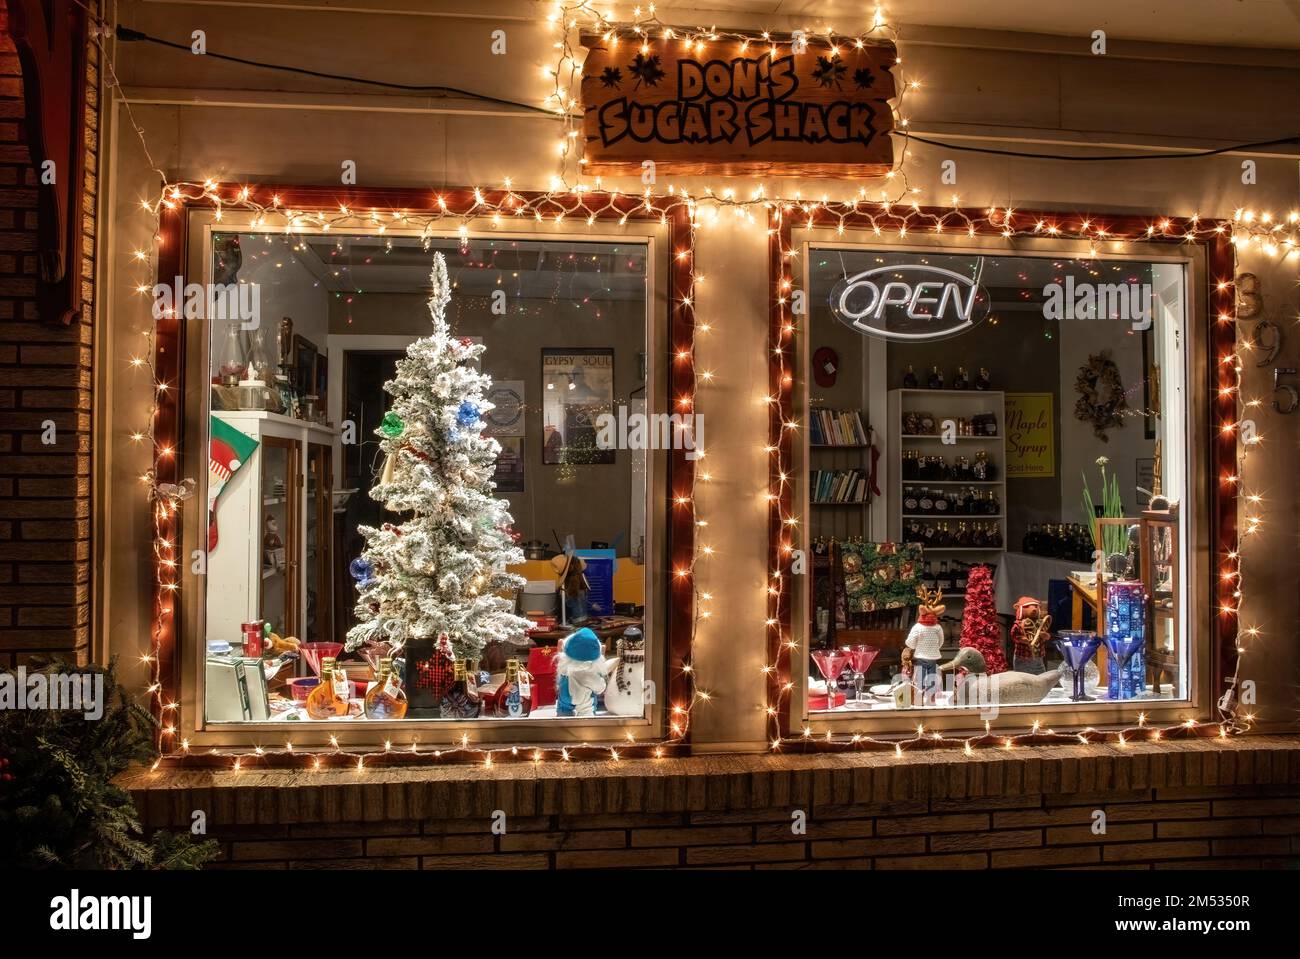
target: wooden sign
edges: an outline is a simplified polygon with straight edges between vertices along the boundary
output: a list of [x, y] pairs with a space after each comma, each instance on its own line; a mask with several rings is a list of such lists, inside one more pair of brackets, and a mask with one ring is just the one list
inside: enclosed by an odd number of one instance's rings
[[1053, 393], [1006, 393], [1004, 398], [1006, 434], [1006, 474], [1008, 478], [1049, 478], [1055, 476], [1054, 443]]
[[646, 161], [653, 161], [656, 173], [782, 176], [866, 176], [887, 173], [893, 165], [893, 115], [888, 100], [897, 94], [891, 71], [898, 53], [889, 42], [859, 46], [843, 41], [835, 51], [820, 38], [795, 47], [788, 41], [714, 41], [702, 49], [680, 40], [609, 39], [584, 33], [581, 43], [589, 49], [582, 75], [586, 171], [596, 174], [641, 175]]

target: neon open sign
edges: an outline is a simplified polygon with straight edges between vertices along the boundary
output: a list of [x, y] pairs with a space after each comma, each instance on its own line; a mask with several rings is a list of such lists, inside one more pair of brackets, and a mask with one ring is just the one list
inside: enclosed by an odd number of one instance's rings
[[987, 299], [981, 297], [977, 280], [957, 272], [924, 264], [901, 264], [877, 267], [840, 280], [830, 294], [830, 306], [837, 319], [861, 333], [895, 340], [916, 342], [943, 339], [971, 329], [985, 318]]

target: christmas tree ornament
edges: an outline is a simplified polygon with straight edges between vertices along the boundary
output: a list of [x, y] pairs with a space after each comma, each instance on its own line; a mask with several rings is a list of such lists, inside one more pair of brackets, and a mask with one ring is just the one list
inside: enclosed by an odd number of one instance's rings
[[589, 717], [594, 715], [596, 698], [606, 690], [609, 669], [604, 661], [601, 642], [590, 628], [581, 628], [563, 640], [556, 658], [557, 694], [556, 715], [562, 717]]
[[363, 557], [357, 557], [349, 564], [349, 572], [356, 582], [357, 587], [363, 589], [373, 581], [375, 571], [372, 563]]
[[457, 411], [457, 423], [462, 427], [467, 429], [473, 426], [479, 421], [481, 414], [480, 408], [473, 402], [467, 400], [462, 402]]
[[992, 572], [989, 566], [981, 564], [973, 567], [969, 570], [962, 624], [960, 646], [977, 648], [983, 658], [988, 673], [993, 674], [1006, 671], [1008, 667], [1003, 647], [1002, 628], [995, 612]]
[[[380, 427], [381, 446], [387, 457], [382, 475], [370, 494], [388, 510], [406, 517], [402, 522], [358, 529], [367, 542], [362, 555], [374, 568], [374, 576], [355, 612], [359, 621], [347, 634], [347, 650], [353, 651], [377, 635], [400, 646], [425, 637], [446, 637], [455, 659], [479, 659], [486, 643], [524, 635], [528, 621], [514, 612], [513, 596], [526, 581], [506, 568], [523, 562], [523, 555], [507, 533], [513, 523], [506, 500], [495, 497], [491, 480], [501, 445], [495, 439], [475, 432], [492, 379], [471, 365], [460, 362], [465, 345], [452, 338], [445, 316], [452, 292], [442, 254], [433, 257], [429, 303], [432, 332], [410, 344], [385, 388], [394, 398], [384, 422], [399, 432]], [[406, 683], [412, 711], [416, 709], [416, 682]], [[458, 431], [446, 427], [464, 421], [471, 425]], [[374, 612], [371, 602], [378, 602], [382, 617]]]

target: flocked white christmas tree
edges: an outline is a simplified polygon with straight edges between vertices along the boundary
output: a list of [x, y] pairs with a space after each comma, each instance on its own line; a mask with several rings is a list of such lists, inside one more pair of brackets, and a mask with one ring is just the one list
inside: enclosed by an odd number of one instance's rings
[[378, 528], [359, 527], [368, 544], [351, 569], [359, 590], [356, 612], [360, 623], [348, 632], [348, 650], [375, 641], [401, 646], [409, 639], [448, 637], [458, 658], [477, 658], [488, 641], [522, 633], [529, 623], [514, 613], [510, 594], [525, 585], [523, 577], [506, 572], [506, 566], [523, 562], [523, 555], [511, 539], [508, 503], [494, 496], [492, 478], [501, 444], [484, 434], [483, 414], [493, 407], [483, 396], [492, 379], [474, 366], [486, 346], [452, 337], [445, 317], [451, 290], [444, 257], [439, 253], [434, 256], [429, 304], [433, 327], [431, 334], [412, 343], [396, 366], [396, 377], [384, 385], [394, 401], [378, 432], [386, 458], [383, 473], [369, 494], [396, 515]]

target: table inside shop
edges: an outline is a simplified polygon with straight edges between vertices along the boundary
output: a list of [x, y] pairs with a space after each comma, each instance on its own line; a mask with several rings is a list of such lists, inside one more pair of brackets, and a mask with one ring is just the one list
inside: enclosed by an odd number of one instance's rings
[[[1097, 635], [1104, 638], [1105, 628], [1104, 598], [1093, 573], [1073, 572], [1066, 577], [1071, 589], [1072, 607], [1070, 629], [1083, 629], [1083, 609], [1085, 604], [1094, 611]], [[1106, 665], [1106, 648], [1104, 643], [1098, 649], [1095, 657], [1102, 685], [1107, 682], [1108, 675]]]
[[629, 628], [643, 629], [643, 621], [642, 617], [616, 616], [594, 617], [580, 624], [544, 630], [530, 630], [528, 636], [536, 646], [552, 646], [578, 629], [586, 627], [592, 630], [604, 645], [608, 640], [617, 640]]
[[1081, 566], [1087, 566], [1076, 561], [1009, 551], [1003, 555], [995, 577], [995, 608], [998, 613], [1009, 616], [1015, 616], [1015, 603], [1023, 596], [1035, 597], [1045, 600], [1049, 599], [1049, 582], [1053, 580], [1067, 580], [1071, 574], [1081, 572]]

